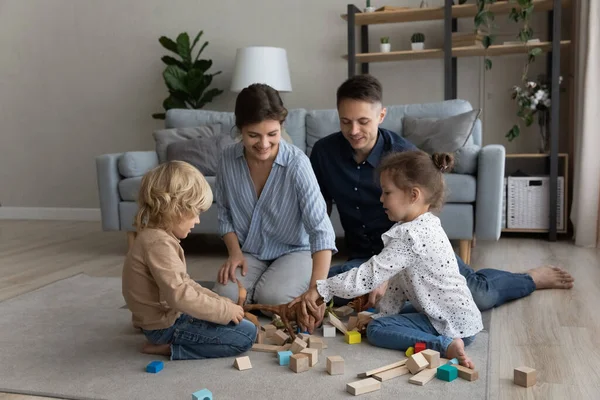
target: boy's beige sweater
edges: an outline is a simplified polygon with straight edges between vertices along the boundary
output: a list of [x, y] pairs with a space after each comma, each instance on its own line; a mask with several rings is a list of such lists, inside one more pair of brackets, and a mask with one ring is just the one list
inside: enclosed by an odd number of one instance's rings
[[188, 276], [183, 250], [178, 239], [170, 233], [159, 229], [146, 228], [138, 234], [131, 249], [128, 253], [124, 265], [122, 277], [122, 292], [128, 307], [132, 314], [134, 326], [149, 330], [169, 328], [183, 312], [195, 318], [220, 324], [228, 324], [233, 318], [233, 303], [229, 299], [222, 297], [203, 287]]

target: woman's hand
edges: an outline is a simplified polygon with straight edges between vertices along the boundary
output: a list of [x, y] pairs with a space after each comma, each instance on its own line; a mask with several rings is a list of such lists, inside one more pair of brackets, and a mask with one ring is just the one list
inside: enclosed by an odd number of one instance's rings
[[315, 321], [311, 321], [310, 326], [303, 326], [300, 328], [308, 330], [310, 334], [315, 327], [319, 325], [323, 318], [325, 309], [324, 304], [319, 307], [316, 303], [320, 296], [316, 288], [311, 288], [288, 304], [289, 309], [296, 304], [301, 302], [300, 310], [301, 314], [299, 317], [304, 321], [309, 321], [311, 316], [313, 317]]
[[377, 288], [370, 293], [368, 299], [368, 303], [364, 306], [368, 308], [372, 307], [375, 307], [376, 305], [381, 299], [385, 293], [387, 289], [388, 285], [388, 281], [386, 281]]
[[248, 267], [247, 266], [247, 262], [245, 258], [241, 252], [230, 255], [228, 259], [220, 268], [218, 272], [218, 282], [224, 285], [230, 280], [233, 282], [237, 282], [236, 275], [236, 270], [238, 267], [242, 267], [242, 276], [246, 275]]

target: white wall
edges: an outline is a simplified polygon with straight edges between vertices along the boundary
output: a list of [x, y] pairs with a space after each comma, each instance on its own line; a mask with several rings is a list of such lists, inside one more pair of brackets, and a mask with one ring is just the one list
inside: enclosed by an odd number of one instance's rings
[[[172, 37], [185, 30], [192, 36], [200, 29], [205, 31], [204, 39], [211, 41], [203, 56], [213, 60], [215, 68], [224, 72], [215, 79], [215, 86], [226, 90], [208, 109], [232, 111], [236, 95], [228, 91], [236, 48], [250, 45], [267, 45], [287, 48], [294, 92], [283, 94], [288, 108], [335, 108], [335, 90], [347, 76], [347, 64], [341, 57], [346, 51], [346, 23], [339, 16], [345, 12], [348, 0], [264, 0], [258, 1], [210, 0], [0, 0], [0, 203], [4, 206], [29, 207], [98, 207], [94, 157], [104, 153], [153, 149], [152, 131], [162, 126], [162, 121], [153, 120], [150, 114], [160, 111], [166, 92], [161, 75], [163, 68], [160, 58], [165, 52], [157, 41], [162, 34]], [[509, 145], [503, 136], [515, 120], [515, 109], [509, 97], [509, 89], [519, 81], [522, 57], [494, 58], [494, 69], [484, 75], [479, 57], [459, 59], [458, 96], [484, 108], [484, 142], [506, 144], [509, 151], [536, 151], [536, 136]], [[371, 72], [384, 83], [384, 97], [388, 104], [428, 102], [443, 100], [443, 60], [418, 61], [371, 64]], [[393, 49], [410, 48], [409, 37], [416, 29], [427, 34], [427, 47], [442, 47], [442, 21], [372, 26], [370, 32], [372, 49], [377, 49], [379, 36], [390, 36]], [[418, 6], [421, 0], [384, 0], [375, 4]], [[460, 20], [461, 31], [473, 27], [470, 20]], [[536, 24], [536, 28], [544, 29], [545, 13]], [[443, 0], [429, 0], [430, 5], [443, 5]]]

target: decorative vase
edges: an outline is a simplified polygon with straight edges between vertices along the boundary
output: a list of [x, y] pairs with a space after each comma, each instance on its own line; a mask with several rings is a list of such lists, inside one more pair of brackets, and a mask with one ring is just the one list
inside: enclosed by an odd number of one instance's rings
[[423, 50], [424, 48], [424, 42], [419, 42], [417, 43], [411, 43], [411, 46], [412, 50]]
[[391, 43], [380, 43], [380, 52], [385, 53], [390, 52], [391, 50]]
[[376, 11], [376, 8], [371, 6], [372, 7], [365, 7], [364, 10], [365, 13], [371, 13]]

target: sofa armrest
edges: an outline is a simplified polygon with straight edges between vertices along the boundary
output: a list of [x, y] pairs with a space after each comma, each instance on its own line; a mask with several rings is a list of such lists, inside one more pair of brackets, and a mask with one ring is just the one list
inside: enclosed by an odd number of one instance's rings
[[122, 178], [119, 173], [118, 166], [119, 160], [123, 153], [117, 153], [115, 154], [107, 154], [96, 157], [96, 163], [97, 181], [99, 193], [101, 215], [102, 219], [102, 228], [106, 231], [120, 231], [119, 204], [121, 200], [119, 195], [118, 184]]
[[505, 148], [501, 145], [489, 145], [483, 147], [480, 152], [478, 159], [477, 186], [475, 220], [476, 224], [475, 231], [476, 238], [479, 240], [498, 240], [501, 232], [502, 205], [505, 165]]

